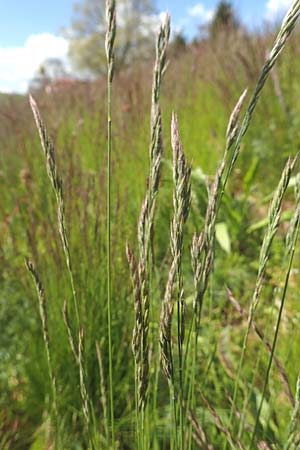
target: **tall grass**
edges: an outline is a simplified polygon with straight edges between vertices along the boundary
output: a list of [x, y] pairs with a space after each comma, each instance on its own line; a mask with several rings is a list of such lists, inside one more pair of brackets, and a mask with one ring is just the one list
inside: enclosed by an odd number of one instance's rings
[[152, 268], [153, 233], [156, 207], [156, 199], [159, 186], [161, 170], [161, 162], [163, 153], [162, 130], [162, 118], [160, 104], [160, 97], [161, 85], [166, 66], [166, 54], [170, 33], [170, 18], [168, 14], [157, 33], [156, 44], [156, 59], [153, 71], [152, 93], [151, 98], [150, 129], [149, 168], [149, 174], [147, 191], [142, 206], [138, 226], [139, 257], [136, 263], [133, 252], [127, 244], [127, 258], [130, 266], [135, 298], [135, 323], [133, 333], [132, 346], [135, 362], [135, 375], [136, 397], [138, 448], [144, 448], [146, 436], [145, 425], [145, 411], [147, 403], [147, 395], [149, 380], [149, 337], [150, 307]]
[[[174, 440], [175, 444], [175, 448], [183, 448], [184, 444], [183, 401], [184, 375], [183, 368], [183, 349], [185, 329], [185, 297], [183, 284], [182, 261], [184, 225], [187, 220], [190, 208], [191, 194], [191, 188], [190, 181], [191, 169], [186, 160], [180, 138], [177, 117], [173, 114], [171, 129], [171, 138], [173, 153], [173, 181], [174, 185], [173, 196], [173, 205], [174, 213], [171, 225], [171, 231], [170, 244], [172, 256], [172, 260], [170, 268], [163, 302], [161, 311], [160, 328], [160, 340], [162, 368], [168, 381], [169, 386], [175, 424]], [[172, 322], [175, 303], [177, 306], [177, 336], [178, 358], [177, 371], [178, 369], [178, 380], [176, 381], [176, 375], [174, 364], [174, 356], [172, 340]], [[179, 413], [179, 419], [177, 419], [177, 413]], [[180, 428], [177, 434], [177, 427]]]
[[54, 431], [55, 434], [54, 439], [54, 448], [57, 449], [59, 440], [58, 427], [58, 422], [57, 424], [58, 417], [57, 394], [56, 379], [54, 373], [51, 353], [50, 348], [50, 340], [48, 328], [48, 319], [47, 306], [45, 292], [43, 285], [37, 272], [33, 264], [30, 260], [26, 259], [25, 262], [27, 269], [31, 275], [35, 285], [37, 293], [39, 305], [39, 310], [43, 333], [43, 337], [45, 348], [47, 360], [48, 367], [49, 377], [51, 383], [52, 395], [53, 408], [55, 428]]
[[[73, 269], [65, 221], [65, 206], [62, 182], [58, 174], [54, 146], [48, 134], [34, 99], [30, 96], [30, 103], [39, 134], [46, 161], [46, 168], [56, 197], [57, 205], [57, 213], [58, 227], [70, 280], [74, 304], [75, 322], [75, 332], [73, 325], [68, 316], [68, 306], [66, 301], [64, 302], [63, 313], [64, 320], [66, 327], [70, 345], [78, 369], [80, 384], [80, 389], [83, 415], [85, 419], [90, 447], [91, 450], [95, 449], [92, 433], [92, 427], [91, 412], [92, 406], [87, 389], [86, 382], [86, 370], [83, 359], [83, 330], [80, 326], [79, 310], [77, 301], [77, 297], [74, 280]], [[31, 263], [27, 263], [27, 268], [33, 276], [37, 285], [41, 304], [45, 304], [43, 297], [43, 289], [39, 280], [38, 276]], [[45, 309], [43, 306], [43, 312], [41, 315], [43, 324], [44, 336], [45, 334]], [[47, 357], [49, 362], [48, 352], [47, 350]]]
[[116, 33], [116, 5], [114, 0], [107, 0], [106, 5], [107, 31], [105, 44], [106, 48], [107, 63], [108, 67], [107, 74], [107, 232], [107, 242], [106, 246], [107, 258], [107, 315], [108, 337], [109, 363], [109, 390], [110, 408], [111, 430], [111, 436], [112, 448], [115, 448], [114, 415], [113, 380], [113, 370], [112, 366], [113, 362], [112, 347], [112, 314], [111, 310], [112, 306], [111, 289], [111, 180], [112, 176], [111, 171], [112, 134], [112, 109], [111, 105], [112, 99], [112, 84], [114, 72], [114, 44]]
[[279, 226], [281, 210], [284, 195], [288, 186], [292, 171], [296, 160], [289, 159], [286, 164], [276, 191], [270, 206], [268, 217], [268, 224], [261, 248], [259, 260], [259, 267], [253, 295], [251, 301], [246, 332], [244, 338], [241, 355], [238, 367], [233, 398], [233, 405], [235, 404], [242, 366], [244, 361], [245, 353], [247, 346], [248, 339], [254, 316], [258, 306], [263, 283], [265, 276], [267, 263], [269, 259], [270, 255], [271, 246]]
[[[296, 204], [295, 211], [292, 217], [289, 231], [287, 235], [286, 249], [288, 260], [288, 265], [285, 276], [284, 285], [280, 297], [280, 306], [277, 318], [273, 340], [271, 348], [269, 360], [265, 376], [261, 400], [256, 418], [255, 427], [252, 436], [250, 447], [250, 449], [253, 447], [258, 425], [269, 380], [270, 372], [273, 360], [278, 337], [279, 330], [286, 296], [295, 252], [295, 248], [299, 233], [300, 224], [299, 207], [300, 202], [299, 187], [300, 189], [299, 181], [299, 177], [297, 177], [295, 187], [295, 202]], [[290, 163], [292, 167], [295, 162], [295, 160]], [[251, 309], [250, 311], [250, 317], [251, 315]]]

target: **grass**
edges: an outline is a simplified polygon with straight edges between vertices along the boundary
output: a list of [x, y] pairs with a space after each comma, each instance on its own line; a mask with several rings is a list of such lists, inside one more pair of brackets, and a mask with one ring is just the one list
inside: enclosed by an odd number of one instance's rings
[[138, 227], [138, 235], [139, 249], [138, 262], [135, 261], [134, 253], [127, 243], [127, 257], [131, 271], [135, 300], [135, 323], [133, 331], [132, 346], [135, 362], [135, 389], [137, 420], [138, 447], [143, 448], [147, 439], [145, 429], [147, 418], [147, 395], [149, 380], [149, 333], [150, 311], [150, 300], [152, 285], [153, 233], [156, 203], [161, 171], [161, 164], [163, 152], [162, 133], [162, 119], [160, 105], [160, 94], [162, 78], [166, 67], [166, 53], [170, 32], [170, 19], [168, 15], [164, 24], [161, 24], [156, 41], [156, 59], [153, 71], [153, 79], [151, 101], [150, 126], [150, 134], [151, 138], [149, 152], [149, 175], [147, 191], [142, 205]]
[[[169, 16], [161, 26], [157, 36], [151, 95], [151, 79], [146, 66], [113, 76], [113, 48], [115, 33], [115, 2], [107, 2], [108, 31], [106, 41], [108, 69], [107, 84], [83, 85], [63, 100], [40, 95], [38, 101], [30, 100], [43, 151], [42, 158], [27, 104], [20, 99], [7, 100], [0, 111], [7, 126], [0, 128], [7, 149], [1, 156], [3, 185], [1, 256], [1, 324], [5, 331], [0, 339], [0, 359], [5, 368], [1, 376], [0, 448], [7, 449], [162, 449], [277, 448], [298, 449], [299, 401], [298, 283], [299, 183], [297, 154], [300, 142], [297, 97], [300, 90], [294, 74], [297, 67], [297, 48], [291, 35], [300, 12], [300, 1], [295, 1], [285, 18], [267, 59], [256, 43], [261, 37], [223, 37], [194, 48], [167, 66], [167, 53], [170, 30]], [[107, 96], [107, 118], [103, 113], [103, 97]], [[145, 152], [149, 139], [148, 109], [150, 113], [150, 148]], [[234, 65], [235, 86], [229, 85]], [[214, 54], [223, 54], [223, 58], [214, 63]], [[239, 65], [240, 52], [248, 48]], [[32, 282], [22, 261], [24, 256]], [[277, 60], [284, 47], [287, 53]], [[193, 67], [192, 75], [188, 75], [187, 67]], [[48, 123], [52, 139], [43, 123]], [[264, 45], [271, 45], [266, 35]], [[230, 114], [235, 99], [239, 99]]]
[[111, 324], [112, 316], [111, 307], [112, 309], [111, 288], [111, 163], [112, 141], [112, 109], [111, 104], [113, 75], [114, 69], [114, 43], [116, 31], [116, 6], [114, 1], [108, 1], [106, 7], [107, 24], [106, 45], [107, 64], [108, 68], [107, 73], [107, 100], [108, 104], [107, 109], [107, 188], [107, 244], [106, 248], [107, 266], [107, 316], [108, 338], [109, 364], [109, 391], [111, 427], [111, 438], [112, 448], [115, 448], [114, 415], [113, 381], [112, 354], [112, 328]]

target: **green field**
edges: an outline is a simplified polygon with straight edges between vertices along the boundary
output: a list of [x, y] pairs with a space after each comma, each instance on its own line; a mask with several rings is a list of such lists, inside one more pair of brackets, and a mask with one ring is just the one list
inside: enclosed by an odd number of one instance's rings
[[[170, 48], [158, 72], [166, 65], [159, 96], [151, 96], [153, 63], [136, 65], [115, 75], [112, 84], [112, 115], [110, 245], [111, 322], [108, 326], [107, 221], [107, 171], [109, 134], [107, 128], [107, 80], [83, 83], [49, 95], [41, 91], [34, 97], [56, 152], [45, 136], [46, 159], [27, 96], [0, 96], [0, 228], [0, 450], [50, 450], [117, 449], [123, 450], [260, 449], [299, 449], [300, 361], [299, 262], [300, 182], [299, 161], [292, 160], [300, 150], [300, 66], [299, 27], [286, 39], [293, 27], [290, 20], [281, 31], [284, 48], [278, 59], [276, 52], [267, 57], [279, 30], [254, 34], [228, 33], [190, 45], [182, 52]], [[237, 117], [226, 135], [230, 115], [245, 88], [249, 91]], [[173, 110], [178, 117], [181, 145], [173, 118], [173, 143], [171, 137], [171, 120]], [[263, 67], [267, 77], [261, 93], [256, 87]], [[249, 128], [243, 137], [243, 127], [249, 118], [249, 104], [251, 111]], [[25, 258], [32, 260], [31, 273], [26, 269]], [[299, 0], [295, 5], [294, 16], [299, 15]], [[162, 120], [162, 140], [159, 128], [160, 108]], [[63, 315], [64, 303], [68, 309], [68, 319]], [[270, 57], [277, 60], [271, 72]], [[214, 177], [223, 160], [223, 171]], [[251, 100], [255, 103], [252, 118]]]

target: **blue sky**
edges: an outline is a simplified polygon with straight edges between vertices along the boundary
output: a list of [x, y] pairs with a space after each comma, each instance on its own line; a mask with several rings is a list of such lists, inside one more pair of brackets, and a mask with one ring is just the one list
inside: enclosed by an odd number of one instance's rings
[[[13, 91], [22, 92], [26, 91], [29, 80], [39, 65], [45, 58], [52, 57], [66, 58], [68, 45], [65, 39], [60, 35], [61, 28], [69, 25], [71, 21], [73, 0], [0, 0], [0, 91]], [[199, 24], [207, 22], [212, 15], [218, 0], [157, 0], [156, 3], [158, 12], [169, 10], [172, 18], [173, 29], [181, 29], [187, 37], [192, 37], [196, 31]], [[258, 26], [265, 20], [274, 20], [288, 8], [293, 0], [232, 0], [234, 5], [241, 19], [249, 26]]]

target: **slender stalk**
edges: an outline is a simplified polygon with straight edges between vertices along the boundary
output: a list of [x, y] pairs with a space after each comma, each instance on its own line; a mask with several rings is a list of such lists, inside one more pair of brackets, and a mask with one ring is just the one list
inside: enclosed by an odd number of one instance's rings
[[174, 195], [173, 204], [174, 202], [174, 219], [171, 230], [172, 250], [173, 256], [176, 261], [177, 293], [177, 330], [178, 352], [179, 388], [179, 406], [180, 438], [180, 448], [183, 448], [184, 435], [183, 416], [183, 410], [182, 406], [183, 400], [183, 348], [185, 328], [185, 304], [183, 282], [182, 268], [181, 264], [182, 260], [183, 242], [183, 226], [187, 219], [189, 213], [191, 200], [191, 189], [190, 180], [191, 168], [186, 162], [180, 140], [177, 118], [173, 114], [172, 123], [172, 137], [173, 159]]
[[295, 249], [297, 240], [299, 235], [300, 223], [300, 208], [299, 204], [300, 200], [299, 189], [297, 189], [298, 193], [296, 193], [297, 201], [296, 209], [293, 217], [291, 223], [291, 228], [289, 231], [287, 238], [287, 251], [289, 255], [289, 261], [285, 279], [284, 287], [282, 291], [279, 311], [277, 319], [273, 341], [264, 382], [263, 390], [258, 412], [256, 416], [256, 421], [249, 448], [249, 450], [253, 449], [255, 437], [257, 431], [260, 417], [262, 409], [270, 374], [271, 369], [274, 357], [275, 350], [278, 338], [279, 330], [286, 297], [289, 281], [291, 271], [295, 253]]
[[73, 354], [75, 360], [77, 364], [79, 364], [78, 353], [76, 348], [76, 344], [73, 335], [69, 318], [68, 310], [67, 306], [67, 302], [65, 299], [63, 306], [62, 314], [63, 316], [64, 323], [66, 327], [68, 338], [71, 350]]
[[[253, 115], [255, 109], [259, 100], [260, 95], [271, 72], [290, 35], [294, 29], [300, 14], [300, 0], [295, 0], [291, 6], [283, 20], [280, 30], [275, 41], [272, 49], [263, 67], [248, 106], [239, 131], [235, 141], [234, 149], [228, 170], [224, 178], [221, 197], [222, 198], [224, 192], [230, 175], [234, 167], [236, 161], [239, 155], [242, 141], [250, 125]], [[233, 400], [231, 408], [228, 427], [230, 428], [233, 415], [234, 407], [236, 400], [238, 386], [241, 367], [240, 368], [241, 360], [240, 360], [237, 377], [235, 383]], [[241, 359], [244, 358], [245, 349], [244, 348], [248, 338], [249, 337], [245, 336], [242, 352]], [[248, 322], [248, 328], [249, 330], [251, 325]]]
[[114, 44], [116, 33], [116, 4], [115, 0], [107, 0], [106, 5], [107, 30], [105, 43], [108, 69], [107, 72], [107, 232], [106, 239], [107, 261], [107, 315], [108, 337], [109, 369], [109, 389], [110, 409], [111, 431], [112, 448], [115, 448], [114, 414], [113, 382], [112, 353], [112, 316], [111, 305], [112, 301], [111, 296], [111, 163], [112, 141], [112, 107], [111, 103], [112, 97], [112, 84], [114, 72]]
[[297, 428], [297, 420], [300, 409], [300, 374], [299, 372], [297, 379], [296, 387], [295, 404], [293, 410], [289, 427], [289, 432], [288, 437], [286, 443], [284, 447], [284, 450], [288, 450], [290, 449], [295, 437], [295, 433]]
[[228, 428], [223, 424], [221, 419], [214, 407], [210, 404], [202, 392], [198, 389], [200, 395], [203, 402], [211, 416], [213, 421], [220, 432], [225, 436], [226, 442], [228, 442], [232, 450], [239, 448], [240, 450], [244, 450], [244, 447], [241, 442], [237, 439], [237, 443], [236, 444]]
[[[295, 212], [292, 218], [286, 240], [286, 257], [284, 261], [289, 258], [294, 246], [293, 242], [299, 219], [300, 191], [299, 193], [300, 182], [299, 173], [296, 178], [295, 191], [295, 197], [296, 201]], [[243, 424], [249, 399], [251, 397], [258, 369], [262, 351], [262, 347], [257, 358], [255, 369], [253, 373], [251, 384], [247, 394], [244, 399], [244, 404], [241, 418], [239, 435], [241, 436], [243, 431]], [[273, 359], [282, 379], [287, 396], [293, 407], [295, 403], [287, 375], [283, 366], [277, 357], [273, 354]], [[257, 326], [253, 320], [252, 327], [256, 333], [264, 343], [271, 356], [272, 353], [272, 346], [270, 342], [266, 340], [264, 334]], [[248, 315], [233, 297], [232, 293], [227, 289], [228, 297], [232, 303], [241, 314], [243, 316], [248, 317]], [[275, 295], [279, 296], [283, 289], [279, 289], [279, 292]]]
[[[184, 435], [183, 418], [183, 357], [182, 348], [184, 340], [185, 320], [184, 321], [185, 305], [185, 299], [183, 286], [182, 261], [184, 226], [189, 215], [191, 198], [191, 187], [190, 180], [191, 168], [186, 160], [180, 138], [177, 117], [173, 114], [172, 118], [171, 133], [171, 138], [173, 153], [173, 181], [174, 185], [173, 194], [173, 206], [174, 212], [173, 219], [171, 223], [171, 233], [170, 244], [172, 256], [172, 262], [165, 294], [161, 310], [160, 331], [160, 340], [162, 367], [170, 386], [178, 398], [177, 407], [179, 411], [179, 449], [183, 448]], [[177, 282], [177, 291], [175, 295], [175, 300], [177, 304], [177, 335], [178, 355], [179, 389], [175, 391], [175, 386], [172, 343], [172, 321], [174, 306], [173, 294], [175, 279]]]
[[256, 107], [265, 84], [272, 70], [290, 35], [294, 29], [300, 14], [300, 0], [295, 0], [286, 14], [284, 18], [279, 32], [277, 36], [272, 49], [262, 69], [256, 86], [252, 95], [235, 142], [234, 149], [230, 164], [223, 183], [223, 191], [225, 188], [229, 177], [233, 169], [240, 152], [242, 141], [249, 127]]
[[99, 369], [100, 389], [100, 398], [102, 406], [103, 413], [104, 419], [104, 426], [107, 442], [109, 442], [109, 423], [107, 407], [107, 402], [106, 393], [105, 382], [104, 371], [102, 353], [101, 349], [101, 345], [97, 340], [96, 342], [96, 349], [98, 365]]
[[269, 376], [272, 365], [275, 350], [278, 338], [278, 336], [281, 320], [285, 299], [288, 287], [289, 279], [292, 266], [294, 255], [294, 250], [291, 256], [288, 268], [286, 275], [284, 288], [282, 294], [281, 303], [276, 325], [274, 337], [270, 356], [266, 373], [262, 395], [258, 411], [256, 416], [256, 420], [255, 425], [250, 444], [249, 449], [250, 450], [253, 448], [254, 444], [255, 436], [257, 432], [259, 422], [264, 400], [269, 379]]
[[51, 182], [55, 195], [57, 203], [58, 225], [59, 231], [69, 275], [73, 298], [77, 328], [77, 332], [79, 332], [80, 326], [79, 312], [73, 272], [69, 243], [66, 226], [64, 197], [62, 180], [58, 174], [56, 160], [54, 145], [48, 134], [37, 105], [32, 96], [29, 97], [29, 98], [32, 111], [40, 137], [41, 142], [46, 161], [47, 172]]
[[189, 381], [189, 394], [187, 407], [194, 406], [195, 370], [198, 351], [198, 340], [200, 332], [200, 327], [203, 303], [204, 296], [206, 292], [210, 275], [213, 267], [215, 236], [215, 229], [220, 201], [220, 195], [222, 195], [222, 179], [229, 155], [229, 152], [234, 143], [238, 130], [240, 113], [247, 94], [247, 90], [245, 90], [240, 97], [233, 110], [228, 123], [226, 134], [226, 144], [225, 149], [221, 163], [216, 173], [213, 183], [209, 189], [208, 200], [208, 204], [206, 212], [204, 228], [200, 235], [194, 234], [191, 249], [191, 255], [192, 267], [194, 275], [194, 291], [193, 309], [194, 313], [189, 329], [184, 358], [184, 366], [186, 366], [192, 336], [194, 336], [192, 364], [191, 377]]
[[159, 187], [163, 149], [162, 134], [162, 119], [159, 101], [162, 80], [166, 67], [166, 54], [170, 33], [170, 18], [168, 14], [165, 21], [161, 25], [156, 38], [156, 58], [153, 73], [153, 79], [151, 101], [150, 128], [149, 169], [149, 176], [146, 194], [142, 206], [138, 226], [138, 234], [139, 254], [136, 262], [133, 252], [127, 243], [127, 256], [131, 272], [134, 294], [135, 320], [132, 342], [132, 348], [136, 367], [135, 376], [135, 385], [138, 411], [137, 430], [138, 441], [144, 447], [146, 443], [145, 422], [149, 380], [149, 343], [150, 309], [152, 273], [154, 222], [156, 207], [156, 199]]
[[[237, 127], [237, 120], [239, 112], [237, 108], [237, 115], [232, 113], [232, 118], [229, 122], [227, 133], [227, 140], [226, 147], [223, 159], [219, 169], [219, 181], [217, 184], [218, 172], [215, 180], [215, 184], [218, 190], [221, 185], [220, 193], [218, 191], [215, 199], [212, 203], [214, 211], [213, 216], [216, 220], [228, 180], [239, 155], [242, 141], [251, 123], [254, 111], [258, 103], [260, 95], [268, 77], [295, 26], [300, 13], [300, 0], [295, 0], [285, 17], [272, 49], [262, 69], [242, 122], [240, 128]], [[213, 249], [211, 245], [205, 251], [207, 236], [207, 231], [203, 231], [200, 236], [195, 236], [192, 248], [192, 260], [194, 260], [194, 275], [196, 287], [196, 295], [194, 304], [195, 314], [199, 315], [199, 310], [201, 313], [203, 297], [206, 288], [212, 259], [212, 251]], [[232, 146], [233, 150], [229, 163], [229, 166], [223, 178], [228, 153]], [[211, 231], [214, 231], [213, 222], [205, 220]], [[209, 207], [206, 215], [209, 216]], [[200, 321], [198, 316], [198, 327]], [[235, 127], [231, 125], [235, 122]]]
[[[77, 295], [75, 287], [72, 262], [67, 231], [66, 227], [64, 198], [62, 181], [58, 173], [54, 145], [48, 134], [35, 100], [30, 96], [30, 104], [39, 134], [46, 161], [46, 169], [54, 191], [57, 203], [58, 222], [58, 226], [67, 267], [71, 286], [76, 323], [76, 333], [72, 329], [72, 325], [69, 320], [67, 306], [67, 302], [64, 303], [63, 314], [71, 349], [78, 367], [80, 382], [84, 387], [86, 393], [88, 396], [84, 377], [81, 376], [84, 372], [83, 359], [79, 360], [82, 355], [79, 355], [80, 344], [79, 340], [80, 336], [80, 325], [79, 312], [77, 300]], [[86, 405], [82, 397], [82, 406], [87, 424], [91, 448], [94, 448], [90, 431], [91, 427], [91, 420], [87, 420], [86, 409]], [[92, 404], [89, 402], [88, 406], [92, 408]], [[75, 342], [77, 337], [78, 346]]]
[[90, 448], [92, 450], [96, 450], [93, 438], [92, 428], [91, 413], [90, 409], [91, 405], [90, 399], [87, 391], [86, 382], [86, 374], [84, 360], [84, 329], [82, 328], [79, 333], [78, 340], [78, 360], [80, 380], [80, 391], [82, 403], [82, 408], [86, 424]]
[[95, 450], [95, 446], [93, 438], [91, 414], [94, 420], [94, 411], [93, 406], [88, 393], [86, 381], [86, 374], [85, 369], [84, 358], [83, 337], [84, 339], [83, 329], [79, 331], [78, 342], [78, 348], [76, 349], [74, 340], [70, 324], [67, 303], [65, 300], [63, 307], [63, 317], [67, 332], [70, 346], [74, 356], [78, 369], [79, 373], [80, 389], [82, 409], [83, 414], [86, 424], [89, 442], [89, 449]]
[[[213, 448], [208, 442], [208, 440], [205, 432], [198, 420], [196, 415], [192, 410], [188, 409], [186, 409], [186, 404], [182, 405], [185, 407], [187, 418], [193, 430], [192, 437], [201, 449], [206, 450], [213, 450]], [[192, 444], [188, 445], [191, 447]]]
[[[214, 231], [214, 227], [228, 180], [239, 155], [242, 141], [250, 125], [253, 115], [266, 81], [279, 56], [285, 45], [287, 40], [294, 28], [300, 13], [300, 0], [295, 0], [285, 17], [273, 47], [263, 67], [254, 91], [252, 95], [240, 128], [237, 125], [238, 117], [244, 97], [243, 95], [237, 105], [236, 112], [232, 114], [227, 131], [227, 141], [223, 159], [216, 176], [210, 196], [211, 200], [207, 210], [204, 230], [199, 236], [195, 235], [192, 246], [192, 260], [194, 273], [195, 287], [194, 313], [197, 321], [193, 321], [191, 326], [195, 326], [196, 335], [199, 335], [199, 331], [203, 299], [205, 293], [213, 259]], [[224, 176], [225, 166], [227, 162], [227, 156], [232, 146], [233, 152], [230, 158], [229, 166]], [[229, 427], [232, 419], [233, 411], [233, 405], [230, 412]], [[238, 380], [235, 384], [235, 397], [237, 392]], [[196, 337], [195, 352], [197, 351], [197, 343], [198, 339]], [[186, 353], [189, 351], [187, 346]], [[189, 334], [191, 335], [192, 329]]]
[[33, 264], [30, 260], [26, 258], [25, 263], [27, 269], [31, 275], [35, 285], [37, 293], [39, 305], [39, 311], [42, 325], [43, 337], [47, 361], [49, 377], [51, 385], [52, 391], [52, 398], [54, 414], [55, 426], [55, 448], [57, 448], [58, 430], [58, 418], [57, 397], [56, 380], [52, 364], [52, 359], [50, 349], [50, 340], [48, 328], [48, 316], [46, 298], [45, 291], [42, 283], [38, 273]]
[[[290, 403], [293, 407], [295, 402], [293, 396], [287, 374], [281, 361], [274, 355], [274, 361], [281, 377], [285, 392]], [[252, 323], [252, 327], [256, 334], [260, 339], [266, 348], [270, 354], [272, 347], [270, 341], [266, 338], [264, 333], [257, 325], [254, 320]], [[235, 308], [243, 318], [247, 318], [248, 314], [242, 307], [234, 297], [231, 291], [227, 287], [227, 296], [230, 301]], [[241, 416], [241, 423], [243, 422], [244, 416], [244, 412]], [[252, 381], [252, 385], [255, 383]], [[249, 393], [248, 397], [251, 395]]]
[[279, 183], [269, 209], [267, 230], [266, 230], [261, 249], [259, 261], [259, 267], [254, 291], [251, 302], [246, 331], [243, 342], [241, 355], [240, 357], [234, 388], [233, 401], [230, 412], [229, 425], [231, 424], [235, 404], [236, 406], [236, 401], [241, 372], [244, 361], [248, 339], [254, 316], [260, 300], [260, 295], [263, 285], [267, 265], [270, 255], [271, 246], [279, 226], [281, 214], [281, 208], [284, 195], [289, 183], [290, 178], [296, 159], [293, 160], [289, 158], [284, 169]]
[[[206, 212], [204, 228], [198, 237], [195, 232], [192, 243], [191, 252], [192, 265], [194, 276], [194, 283], [195, 291], [193, 303], [194, 314], [189, 333], [186, 349], [186, 359], [188, 351], [190, 339], [193, 329], [195, 326], [196, 340], [196, 345], [198, 339], [202, 309], [204, 295], [206, 291], [212, 267], [215, 238], [215, 227], [217, 219], [218, 210], [221, 200], [220, 195], [222, 183], [222, 179], [227, 162], [229, 153], [238, 132], [238, 124], [239, 116], [247, 94], [247, 90], [245, 90], [240, 97], [234, 108], [229, 120], [226, 135], [226, 144], [225, 149], [221, 163], [217, 171], [213, 182], [209, 190], [207, 211]], [[197, 350], [197, 344], [194, 349]]]
[[[263, 352], [263, 346], [260, 346], [253, 371], [250, 386], [245, 392], [242, 409], [240, 414], [239, 421], [239, 425], [238, 436], [241, 440], [245, 429], [245, 424], [247, 408], [254, 389], [255, 383], [256, 378], [259, 371], [260, 364]], [[284, 390], [291, 405], [294, 406], [294, 400], [287, 374], [281, 361], [274, 355], [274, 361], [277, 368], [279, 372], [283, 384]], [[269, 353], [270, 355], [272, 347], [270, 341], [264, 336], [267, 335], [267, 329], [272, 327], [271, 320], [265, 333], [260, 330], [256, 324], [254, 320], [252, 322], [252, 328], [260, 339]], [[236, 309], [240, 313], [242, 317], [248, 318], [248, 314], [234, 298], [232, 294], [228, 288], [227, 293], [228, 298]], [[270, 317], [273, 317], [274, 302], [273, 301], [272, 309], [270, 313]], [[234, 407], [236, 408], [236, 404]]]

